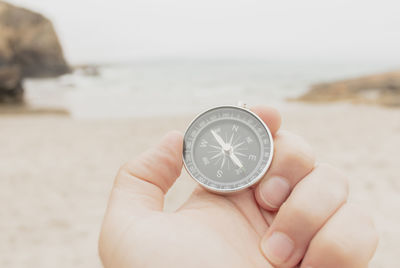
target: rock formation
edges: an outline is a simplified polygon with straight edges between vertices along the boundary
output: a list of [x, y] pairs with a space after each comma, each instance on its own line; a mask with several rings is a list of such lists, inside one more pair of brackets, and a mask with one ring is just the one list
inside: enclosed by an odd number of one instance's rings
[[60, 75], [71, 71], [64, 58], [61, 46], [58, 39], [51, 22], [46, 18], [39, 14], [23, 8], [16, 7], [10, 4], [0, 1], [0, 102], [18, 102], [22, 101], [23, 92], [21, 82], [24, 77], [51, 77]]
[[357, 78], [328, 83], [314, 84], [308, 92], [296, 99], [297, 100], [311, 102], [323, 102], [340, 101], [344, 100], [358, 103], [375, 104], [389, 106], [400, 106], [400, 71], [374, 75], [370, 75]]

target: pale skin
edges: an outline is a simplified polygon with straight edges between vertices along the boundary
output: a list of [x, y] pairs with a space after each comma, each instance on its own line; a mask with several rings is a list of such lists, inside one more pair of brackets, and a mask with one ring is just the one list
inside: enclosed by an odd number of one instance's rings
[[146, 267], [219, 268], [223, 267], [236, 268], [250, 267], [259, 268], [272, 267], [331, 268], [366, 268], [377, 247], [378, 236], [370, 217], [355, 206], [347, 203], [348, 187], [346, 177], [336, 169], [326, 164], [316, 164], [316, 160], [309, 145], [301, 138], [288, 132], [279, 130], [281, 121], [279, 113], [275, 109], [267, 107], [256, 107], [252, 109], [269, 127], [274, 137], [275, 147], [275, 155], [270, 168], [260, 183], [253, 187], [236, 194], [225, 196], [210, 193], [198, 186], [189, 199], [175, 212], [163, 212], [164, 195], [180, 175], [182, 168], [182, 134], [174, 131], [167, 134], [160, 143], [123, 166], [116, 177], [109, 201], [101, 232], [99, 243], [99, 252], [104, 267]]

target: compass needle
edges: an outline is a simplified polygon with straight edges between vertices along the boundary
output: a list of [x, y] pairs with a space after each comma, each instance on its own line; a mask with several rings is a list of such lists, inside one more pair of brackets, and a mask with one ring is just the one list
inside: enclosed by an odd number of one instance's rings
[[235, 145], [234, 147], [233, 145], [233, 149], [235, 149], [239, 147], [245, 143], [245, 141], [241, 142], [240, 143]]
[[231, 153], [230, 156], [233, 162], [240, 168], [244, 167], [243, 166], [241, 162], [237, 157], [235, 154]]
[[231, 146], [232, 146], [232, 142], [234, 137], [234, 133], [233, 131], [230, 139], [229, 144]]
[[221, 169], [222, 169], [224, 165], [226, 160], [225, 161], [226, 157], [224, 154], [223, 157], [221, 165]]
[[211, 157], [210, 159], [214, 159], [222, 155], [222, 152], [219, 153]]
[[226, 145], [222, 138], [213, 130], [211, 130], [211, 132], [215, 139], [221, 147], [226, 147]]
[[232, 145], [235, 145], [239, 140], [240, 142], [240, 135], [237, 135], [237, 138], [236, 136], [232, 143]]

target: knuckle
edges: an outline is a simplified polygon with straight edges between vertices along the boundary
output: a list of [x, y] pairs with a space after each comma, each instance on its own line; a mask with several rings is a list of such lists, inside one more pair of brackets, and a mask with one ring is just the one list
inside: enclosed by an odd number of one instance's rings
[[165, 146], [159, 152], [159, 157], [158, 161], [159, 163], [163, 163], [165, 166], [170, 172], [169, 176], [178, 177], [180, 177], [179, 176], [181, 172], [181, 166], [177, 164], [178, 162], [176, 152], [169, 146]]
[[129, 171], [130, 163], [131, 162], [126, 162], [122, 164], [117, 173], [117, 175], [122, 175], [120, 174], [125, 173]]
[[114, 183], [114, 188], [121, 184], [122, 182], [125, 178], [128, 173], [129, 175], [129, 162], [125, 162], [119, 169], [115, 178]]
[[332, 256], [341, 263], [353, 263], [355, 255], [354, 248], [349, 245], [349, 241], [346, 241], [345, 237], [337, 236], [329, 236], [325, 235], [325, 236], [320, 237], [320, 241], [319, 241], [321, 246], [324, 250], [324, 252], [328, 252]]
[[370, 245], [371, 249], [375, 250], [379, 242], [379, 233], [376, 227], [373, 219], [371, 215], [366, 212], [362, 207], [352, 204], [346, 204], [342, 209], [347, 210], [347, 214], [352, 217], [355, 218], [360, 225], [362, 224], [363, 228], [364, 235], [363, 237], [367, 240]]
[[126, 162], [122, 165], [121, 166], [118, 171], [114, 182], [114, 187], [117, 188], [120, 186], [123, 186], [127, 184], [125, 183], [132, 181], [132, 177], [136, 177], [135, 170], [136, 160], [131, 160], [127, 162]]
[[324, 164], [319, 164], [316, 168], [316, 173], [320, 176], [318, 177], [325, 180], [329, 183], [330, 189], [330, 193], [337, 195], [338, 198], [343, 198], [347, 199], [348, 194], [349, 190], [349, 184], [348, 177], [342, 172], [338, 169], [328, 164], [322, 163]]
[[[327, 216], [332, 214], [347, 201], [348, 193], [348, 185], [345, 177], [334, 168], [327, 165], [321, 165], [309, 175], [309, 177], [301, 182], [293, 191], [287, 202], [282, 206], [295, 217], [307, 222], [310, 226], [314, 226], [316, 222], [320, 222], [325, 220]], [[320, 200], [317, 202], [314, 200]]]
[[294, 219], [298, 219], [299, 223], [301, 220], [305, 225], [309, 225], [305, 222], [309, 222], [309, 224], [314, 225], [313, 222], [316, 222], [312, 212], [309, 208], [310, 207], [309, 202], [309, 201], [304, 198], [297, 197], [296, 200], [289, 200], [284, 203], [281, 207], [281, 210], [286, 212], [291, 215]]
[[136, 158], [125, 163], [121, 166], [117, 174], [114, 184], [114, 186], [123, 185], [128, 181], [132, 181], [132, 179], [147, 180], [152, 180], [156, 179], [158, 182], [157, 186], [159, 186], [163, 191], [167, 191], [173, 179], [174, 180], [181, 175], [182, 157], [181, 151], [176, 150], [173, 143], [164, 142], [158, 146], [144, 152]]
[[280, 131], [276, 139], [277, 147], [281, 147], [282, 153], [281, 152], [282, 158], [283, 165], [284, 164], [296, 165], [300, 169], [304, 170], [304, 169], [308, 170], [312, 169], [315, 163], [315, 154], [311, 147], [303, 138], [299, 136], [286, 131]]
[[347, 235], [342, 235], [335, 233], [335, 235], [331, 234], [327, 235], [322, 235], [322, 237], [319, 237], [319, 248], [325, 252], [329, 253], [329, 255], [335, 259], [338, 263], [345, 264], [346, 267], [365, 267], [372, 257], [377, 245], [378, 241], [378, 237], [376, 232], [371, 229], [371, 233], [365, 233], [365, 231], [362, 232], [362, 237], [354, 236], [349, 234]]
[[367, 223], [372, 226], [373, 226], [373, 222], [372, 219], [368, 213], [366, 213], [363, 208], [359, 206], [354, 204], [345, 204], [347, 205], [343, 206], [342, 210], [344, 210], [347, 215], [350, 215], [356, 218], [361, 222]]
[[[333, 218], [330, 224], [328, 221], [328, 228], [318, 234], [317, 239], [319, 248], [325, 252], [329, 252], [330, 255], [340, 263], [347, 264], [344, 266], [357, 267], [365, 267], [375, 252], [379, 239], [378, 233], [372, 222], [372, 218], [361, 209], [353, 205], [345, 204]], [[344, 231], [344, 226], [348, 227]]]

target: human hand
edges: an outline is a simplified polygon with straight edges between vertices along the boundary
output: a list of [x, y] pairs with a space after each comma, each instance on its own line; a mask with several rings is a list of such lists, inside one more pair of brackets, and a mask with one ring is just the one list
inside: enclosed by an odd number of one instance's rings
[[182, 135], [177, 132], [168, 133], [159, 144], [123, 166], [120, 170], [115, 181], [102, 227], [99, 244], [100, 256], [105, 267], [179, 267], [190, 268], [227, 267], [232, 268], [255, 267], [260, 268], [271, 267], [358, 268], [367, 266], [375, 250], [378, 238], [370, 218], [351, 205], [347, 204], [348, 186], [345, 177], [335, 169], [325, 164], [315, 165], [315, 158], [309, 146], [300, 138], [290, 133], [278, 130], [280, 126], [280, 115], [273, 109], [264, 107], [252, 108], [266, 123], [274, 136], [275, 146], [275, 154], [270, 168], [260, 183], [256, 186], [234, 195], [222, 196], [208, 192], [199, 186], [181, 208], [171, 213], [163, 212], [164, 195], [179, 176], [182, 168]]

